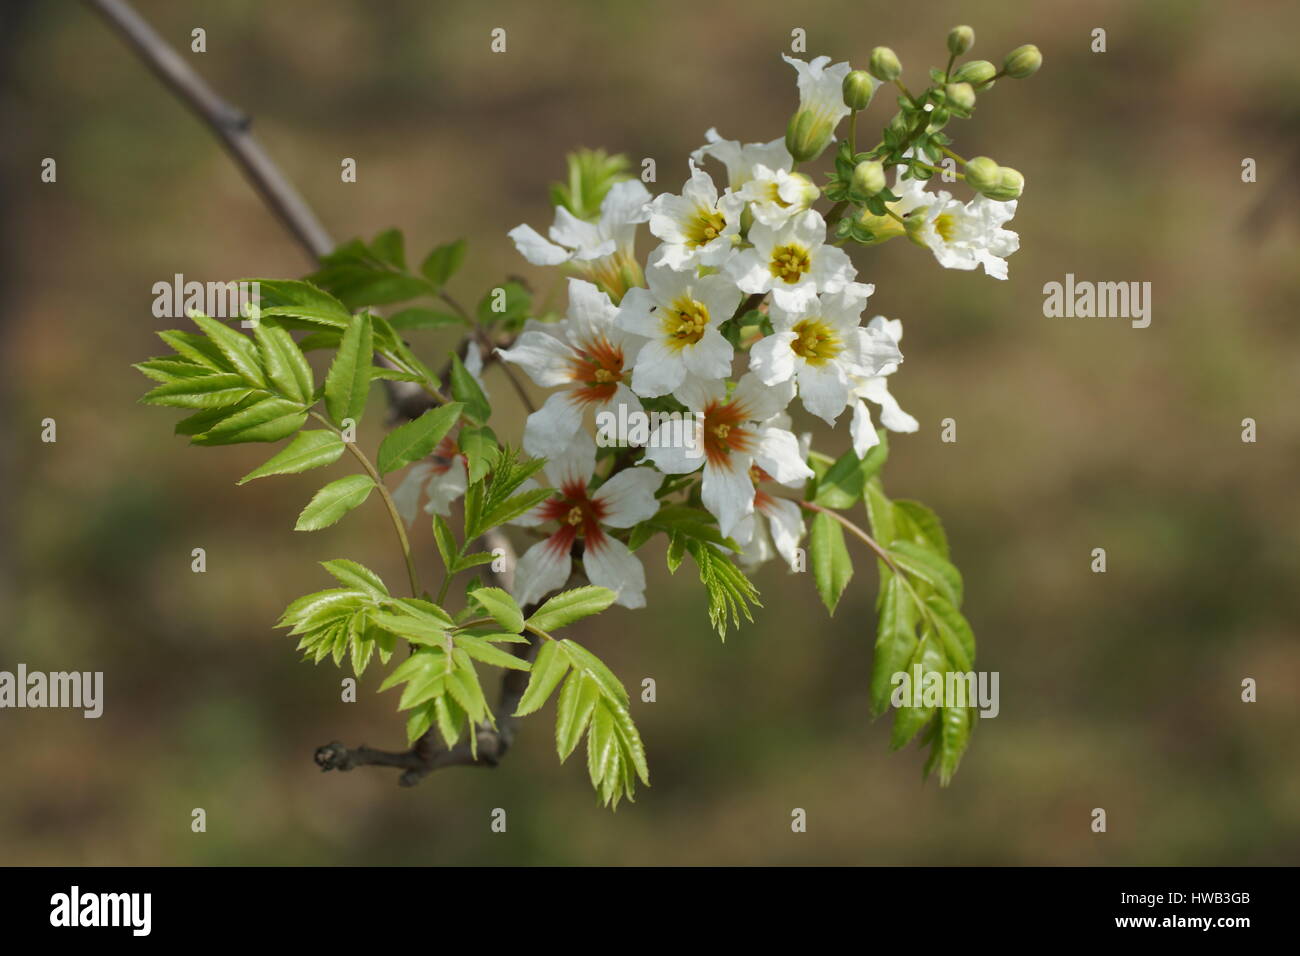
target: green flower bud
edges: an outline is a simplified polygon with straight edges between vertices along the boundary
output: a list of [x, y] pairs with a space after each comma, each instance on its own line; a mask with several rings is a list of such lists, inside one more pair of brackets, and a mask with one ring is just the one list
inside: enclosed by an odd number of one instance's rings
[[800, 163], [817, 158], [831, 139], [832, 132], [831, 124], [807, 110], [800, 110], [792, 118], [787, 128], [785, 144], [792, 157]]
[[983, 192], [987, 197], [998, 201], [1007, 201], [1018, 198], [1022, 194], [1024, 186], [1024, 178], [1022, 174], [1010, 167], [1000, 167], [999, 184], [993, 189]]
[[865, 245], [872, 245], [881, 243], [904, 234], [905, 226], [889, 215], [876, 216], [864, 209], [854, 222], [860, 232], [867, 232], [873, 237], [869, 240], [857, 240]]
[[902, 112], [896, 114], [891, 119], [888, 125], [889, 129], [893, 131], [895, 135], [902, 136], [909, 133], [912, 125]]
[[953, 75], [952, 79], [956, 82], [970, 83], [973, 87], [978, 87], [984, 83], [991, 81], [997, 73], [996, 66], [987, 60], [974, 60], [963, 64]]
[[1042, 55], [1036, 46], [1032, 44], [1026, 44], [1014, 50], [1008, 54], [1004, 62], [1004, 71], [1008, 76], [1018, 79], [1026, 78], [1036, 72], [1042, 66]]
[[886, 177], [883, 165], [877, 161], [867, 160], [857, 164], [853, 172], [851, 182], [851, 188], [853, 192], [866, 197], [874, 196], [886, 187]]
[[965, 24], [953, 28], [947, 36], [947, 46], [950, 53], [954, 56], [960, 56], [969, 50], [973, 45], [975, 37], [973, 29]]
[[984, 193], [999, 186], [1001, 169], [993, 159], [985, 156], [980, 156], [972, 159], [965, 165], [965, 176], [967, 184], [977, 192]]
[[950, 118], [950, 111], [942, 106], [931, 111], [928, 115], [927, 132], [934, 132], [943, 128], [948, 122]]
[[870, 74], [883, 82], [892, 82], [901, 75], [902, 68], [899, 60], [895, 53], [888, 47], [878, 46], [873, 49], [870, 58], [868, 69]]
[[947, 102], [951, 105], [967, 111], [973, 108], [977, 99], [971, 84], [964, 82], [946, 84], [945, 91]]
[[851, 110], [862, 110], [870, 103], [876, 86], [871, 77], [866, 71], [856, 70], [849, 73], [844, 79], [842, 89], [844, 102]]

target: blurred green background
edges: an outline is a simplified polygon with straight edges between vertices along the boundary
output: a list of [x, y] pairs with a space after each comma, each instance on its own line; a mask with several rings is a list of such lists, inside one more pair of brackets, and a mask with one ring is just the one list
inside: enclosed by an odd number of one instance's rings
[[[947, 28], [968, 21], [978, 33], [973, 55], [999, 61], [1014, 45], [1037, 42], [1046, 65], [1031, 81], [1002, 81], [952, 133], [962, 155], [989, 154], [1026, 174], [1009, 282], [940, 269], [928, 253], [902, 241], [855, 253], [873, 311], [905, 319], [907, 362], [893, 390], [923, 429], [894, 439], [886, 489], [930, 503], [946, 520], [979, 644], [978, 668], [1001, 672], [1001, 716], [981, 722], [952, 788], [922, 782], [920, 751], [888, 752], [888, 726], [866, 716], [876, 575], [864, 559], [836, 618], [828, 621], [809, 580], [769, 564], [758, 577], [765, 605], [757, 624], [718, 642], [690, 567], [671, 579], [658, 541], [648, 548], [651, 611], [615, 610], [576, 632], [633, 687], [653, 676], [659, 702], [632, 705], [650, 753], [653, 786], [613, 814], [597, 808], [581, 758], [557, 764], [548, 709], [524, 723], [516, 746], [499, 770], [442, 770], [411, 791], [382, 768], [321, 775], [310, 756], [325, 741], [400, 747], [403, 723], [372, 669], [355, 704], [339, 702], [339, 671], [304, 665], [272, 623], [293, 596], [328, 585], [315, 561], [346, 554], [400, 581], [400, 562], [377, 503], [325, 533], [295, 534], [292, 520], [320, 479], [294, 476], [237, 488], [234, 480], [270, 454], [265, 445], [200, 450], [171, 435], [174, 414], [134, 403], [147, 384], [128, 364], [159, 352], [150, 286], [158, 279], [301, 275], [310, 265], [205, 130], [90, 11], [72, 2], [5, 5], [4, 308], [0, 314], [4, 491], [0, 514], [0, 668], [104, 670], [105, 715], [95, 722], [70, 711], [0, 711], [0, 864], [462, 863], [659, 864], [1295, 864], [1300, 841], [1297, 461], [1300, 437], [1296, 173], [1300, 10], [1288, 3], [628, 3], [139, 2], [138, 7], [229, 100], [255, 115], [254, 129], [338, 240], [400, 225], [416, 257], [437, 242], [468, 236], [471, 256], [454, 289], [471, 300], [512, 272], [541, 282], [504, 235], [516, 223], [550, 224], [546, 184], [562, 175], [564, 151], [585, 144], [657, 159], [660, 189], [676, 191], [708, 126], [746, 142], [780, 137], [795, 103], [793, 72], [779, 60], [794, 27], [807, 30], [809, 52], [864, 66], [872, 45], [893, 45], [915, 87], [941, 58]], [[1044, 319], [1041, 286], [1070, 272], [1081, 279], [1151, 281], [1155, 314], [1144, 331], [1121, 319]], [[498, 369], [488, 374], [506, 437], [520, 434], [521, 411]], [[412, 332], [413, 345], [436, 362], [451, 344], [437, 332]], [[415, 536], [424, 569], [435, 562], [427, 526]], [[508, 53], [489, 53], [489, 30], [507, 28]], [[359, 182], [339, 183], [343, 156], [358, 159]], [[58, 159], [57, 184], [38, 181], [44, 156]], [[508, 833], [489, 832], [492, 808], [508, 810]], [[1242, 157], [1258, 160], [1259, 182], [1240, 182]], [[1242, 678], [1258, 680], [1259, 703], [1240, 702]], [[208, 573], [190, 572], [191, 548], [207, 549]], [[940, 443], [939, 421], [957, 419], [958, 442]], [[1109, 572], [1089, 572], [1094, 547], [1107, 548]], [[1107, 809], [1109, 832], [1089, 831], [1092, 808]], [[790, 833], [792, 808], [808, 811], [808, 833]], [[1259, 442], [1241, 443], [1242, 418], [1258, 420]], [[821, 440], [828, 452], [848, 447], [844, 427]], [[39, 441], [44, 417], [58, 420], [57, 444]], [[189, 53], [190, 29], [202, 26], [208, 52]], [[371, 414], [362, 441], [379, 441], [383, 416]], [[1107, 30], [1107, 53], [1089, 52], [1093, 28]], [[190, 832], [193, 807], [207, 810], [207, 833]]]

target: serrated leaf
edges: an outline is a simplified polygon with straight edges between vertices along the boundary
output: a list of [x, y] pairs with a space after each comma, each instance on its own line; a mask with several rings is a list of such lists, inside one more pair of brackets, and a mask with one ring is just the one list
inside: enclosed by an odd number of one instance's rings
[[618, 598], [614, 591], [604, 588], [592, 586], [585, 586], [559, 593], [547, 601], [528, 619], [528, 624], [540, 630], [550, 632], [602, 611], [611, 605]]
[[577, 746], [596, 706], [600, 693], [594, 682], [588, 679], [579, 671], [573, 671], [562, 686], [557, 706], [556, 735], [557, 750], [560, 760], [564, 762]]
[[325, 570], [346, 586], [369, 592], [373, 597], [388, 597], [389, 592], [379, 575], [359, 563], [346, 559], [334, 559], [321, 562]]
[[287, 399], [277, 398], [266, 398], [226, 417], [198, 437], [199, 444], [222, 445], [250, 442], [272, 442], [282, 440], [300, 429], [306, 421], [307, 413], [301, 404]]
[[257, 283], [260, 295], [260, 313], [264, 316], [289, 316], [305, 319], [313, 323], [342, 331], [351, 324], [352, 315], [340, 301], [324, 290], [306, 281], [278, 279], [257, 279], [248, 281]]
[[270, 382], [283, 396], [304, 404], [310, 403], [315, 388], [312, 370], [288, 331], [267, 321], [261, 321], [254, 327], [254, 336], [257, 342], [262, 365]]
[[472, 594], [473, 599], [478, 602], [491, 617], [506, 630], [512, 633], [520, 633], [524, 628], [524, 618], [517, 603], [505, 590], [495, 587], [477, 588]]
[[552, 641], [545, 641], [533, 664], [528, 685], [516, 709], [514, 716], [521, 717], [534, 712], [542, 707], [570, 668], [569, 657]]
[[318, 530], [334, 524], [350, 511], [364, 503], [376, 485], [368, 475], [351, 475], [329, 483], [318, 491], [301, 513], [295, 526], [295, 530]]
[[290, 444], [266, 462], [240, 479], [238, 484], [242, 484], [257, 478], [276, 475], [299, 473], [332, 464], [345, 452], [345, 444], [337, 433], [322, 429], [300, 432]]
[[359, 422], [364, 411], [371, 381], [369, 370], [373, 361], [373, 336], [369, 314], [361, 313], [353, 318], [342, 338], [338, 350], [327, 375], [324, 395], [327, 412], [334, 425], [342, 427], [345, 418]]
[[946, 534], [937, 515], [932, 509], [917, 501], [897, 498], [893, 503], [895, 511], [895, 524], [900, 529], [897, 536], [908, 538], [918, 544], [928, 547], [945, 559], [950, 560], [950, 549]]
[[458, 420], [463, 407], [458, 403], [454, 402], [427, 411], [417, 418], [389, 432], [380, 445], [377, 458], [377, 467], [381, 474], [386, 474], [429, 455], [438, 445]]
[[829, 515], [818, 511], [812, 520], [809, 538], [809, 557], [817, 590], [829, 613], [833, 614], [842, 594], [853, 574], [853, 568], [840, 524]]
[[187, 359], [217, 372], [235, 372], [235, 368], [216, 345], [205, 336], [181, 330], [165, 330], [157, 333], [160, 339], [170, 346], [180, 355]]
[[462, 453], [466, 455], [468, 480], [470, 483], [481, 481], [488, 473], [499, 448], [494, 431], [485, 426], [466, 426], [458, 433], [457, 444]]
[[474, 659], [496, 667], [528, 672], [531, 668], [530, 663], [526, 660], [496, 647], [482, 639], [460, 635], [457, 639], [457, 646]]
[[248, 337], [230, 328], [222, 322], [198, 313], [194, 313], [189, 317], [216, 345], [235, 371], [254, 387], [264, 387], [267, 383], [261, 369], [256, 346]]
[[141, 403], [171, 407], [201, 409], [224, 408], [236, 404], [249, 396], [253, 391], [241, 375], [231, 372], [189, 377], [160, 385], [149, 391], [140, 399]]
[[882, 715], [889, 707], [893, 675], [905, 669], [915, 651], [918, 642], [915, 632], [917, 609], [903, 581], [896, 575], [891, 574], [882, 583], [882, 593], [870, 683], [871, 710], [874, 716]]
[[963, 585], [960, 573], [951, 563], [929, 548], [907, 540], [895, 540], [888, 549], [892, 558], [900, 567], [924, 581], [931, 586], [956, 608], [961, 608]]

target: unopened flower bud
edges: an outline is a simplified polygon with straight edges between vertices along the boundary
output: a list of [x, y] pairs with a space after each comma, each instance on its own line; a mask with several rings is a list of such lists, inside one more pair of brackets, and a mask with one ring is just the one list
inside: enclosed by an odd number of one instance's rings
[[1000, 167], [999, 182], [995, 188], [983, 192], [987, 197], [998, 201], [1009, 201], [1017, 198], [1022, 194], [1024, 185], [1024, 178], [1022, 174], [1010, 167]]
[[977, 99], [971, 84], [964, 82], [946, 84], [945, 92], [946, 98], [949, 104], [963, 110], [969, 110], [973, 108]]
[[790, 203], [799, 210], [808, 208], [821, 197], [821, 190], [812, 179], [799, 172], [790, 173], [790, 179], [797, 181], [799, 188], [798, 198]]
[[987, 60], [974, 60], [963, 64], [953, 75], [952, 79], [956, 82], [965, 82], [977, 87], [993, 79], [997, 72], [996, 66]]
[[974, 31], [970, 26], [960, 25], [952, 29], [947, 37], [947, 46], [950, 53], [954, 56], [960, 56], [971, 48], [975, 39]]
[[803, 162], [815, 159], [823, 150], [831, 138], [832, 132], [831, 124], [808, 110], [800, 110], [792, 118], [787, 128], [785, 140], [786, 146], [794, 160]]
[[1004, 62], [1004, 71], [1008, 76], [1018, 79], [1025, 78], [1036, 72], [1042, 66], [1042, 55], [1036, 46], [1032, 44], [1027, 44], [1017, 48], [1008, 54]]
[[852, 175], [851, 187], [854, 192], [867, 197], [874, 196], [886, 187], [886, 175], [882, 164], [877, 161], [867, 160], [857, 164]]
[[866, 71], [854, 70], [845, 77], [842, 88], [844, 102], [851, 110], [862, 110], [870, 103], [877, 84]]
[[965, 177], [967, 184], [977, 192], [984, 193], [989, 190], [997, 188], [1000, 183], [1000, 168], [994, 160], [985, 156], [981, 156], [971, 159], [965, 166]]
[[905, 234], [905, 225], [890, 215], [877, 216], [864, 209], [855, 221], [859, 231], [868, 233], [873, 237], [869, 240], [858, 239], [861, 244], [868, 245], [879, 244], [896, 237]]
[[892, 82], [900, 76], [902, 70], [900, 61], [892, 49], [878, 45], [872, 51], [869, 63], [869, 71], [871, 75], [884, 82]]

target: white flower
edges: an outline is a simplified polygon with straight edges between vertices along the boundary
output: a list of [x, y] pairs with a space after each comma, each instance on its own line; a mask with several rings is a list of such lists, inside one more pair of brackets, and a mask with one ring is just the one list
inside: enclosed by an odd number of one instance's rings
[[542, 541], [532, 546], [515, 565], [514, 598], [523, 607], [564, 586], [571, 572], [571, 550], [576, 540], [583, 541], [583, 565], [589, 582], [617, 592], [616, 603], [631, 608], [644, 607], [645, 574], [641, 563], [622, 542], [604, 532], [604, 528], [627, 528], [653, 516], [660, 506], [654, 494], [665, 477], [650, 467], [633, 467], [617, 473], [592, 493], [587, 490], [595, 469], [596, 447], [590, 436], [580, 431], [566, 451], [546, 462], [545, 473], [555, 489], [555, 495], [513, 523], [531, 527], [550, 521], [558, 521], [558, 529]]
[[[788, 420], [773, 422], [793, 397], [793, 382], [777, 387], [766, 387], [754, 374], [745, 374], [728, 397], [724, 380], [694, 381], [676, 393], [683, 403], [703, 418], [684, 425], [697, 431], [691, 442], [674, 440], [683, 425], [669, 422], [652, 433], [645, 454], [659, 470], [669, 474], [685, 474], [697, 470], [703, 459], [702, 503], [718, 519], [720, 532], [729, 537], [754, 510], [755, 480], [751, 470], [756, 467], [776, 481], [793, 488], [814, 474], [805, 462], [796, 437], [788, 429]], [[703, 458], [689, 449], [704, 449]], [[667, 436], [660, 434], [665, 429], [676, 429]]]
[[806, 176], [783, 169], [773, 170], [762, 164], [754, 166], [753, 176], [742, 189], [740, 195], [749, 202], [755, 219], [766, 226], [777, 228], [792, 217], [808, 209], [821, 195], [820, 190]]
[[550, 325], [540, 325], [523, 332], [510, 350], [498, 350], [502, 359], [521, 366], [538, 386], [562, 388], [526, 419], [523, 446], [531, 456], [549, 458], [564, 452], [582, 426], [587, 410], [619, 413], [618, 406], [625, 405], [629, 411], [641, 412], [641, 403], [626, 385], [639, 344], [614, 324], [618, 310], [606, 294], [588, 282], [574, 278], [569, 280], [569, 308], [566, 320]]
[[776, 228], [757, 222], [750, 229], [748, 238], [753, 247], [738, 253], [727, 263], [727, 273], [743, 292], [754, 294], [771, 293], [775, 303], [786, 309], [796, 310], [814, 301], [819, 293], [838, 291], [853, 280], [855, 271], [847, 254], [840, 249], [825, 244], [826, 223], [816, 211], [806, 210]]
[[734, 349], [718, 330], [720, 323], [732, 317], [740, 302], [741, 294], [731, 282], [722, 275], [695, 276], [693, 272], [678, 272], [664, 266], [651, 265], [645, 270], [649, 288], [629, 289], [620, 306], [617, 323], [623, 330], [648, 339], [637, 355], [631, 382], [632, 390], [643, 397], [661, 396], [674, 391], [690, 378], [721, 379], [730, 373]]
[[775, 303], [769, 313], [775, 332], [754, 344], [750, 354], [750, 368], [764, 384], [771, 385], [797, 380], [799, 394], [805, 409], [831, 424], [851, 401], [853, 378], [875, 375], [890, 363], [898, 364], [902, 358], [895, 341], [878, 329], [861, 329], [860, 316], [873, 286], [853, 283], [841, 292], [820, 296], [795, 309], [786, 309]]
[[639, 281], [640, 267], [635, 255], [636, 226], [649, 218], [650, 194], [639, 180], [630, 180], [614, 184], [602, 200], [600, 218], [594, 223], [579, 219], [562, 206], [556, 208], [556, 219], [549, 231], [550, 242], [525, 223], [508, 232], [518, 250], [531, 264], [551, 266], [569, 263], [585, 277], [598, 284], [617, 300], [626, 289]]
[[723, 140], [713, 127], [706, 132], [706, 145], [698, 148], [690, 156], [695, 163], [701, 163], [704, 156], [711, 156], [722, 162], [727, 169], [729, 186], [732, 191], [738, 193], [754, 178], [756, 169], [760, 165], [772, 171], [789, 171], [794, 164], [783, 138], [762, 144], [757, 143], [741, 145], [737, 140]]
[[[733, 538], [743, 546], [737, 560], [747, 569], [754, 568], [770, 559], [776, 550], [794, 572], [797, 565], [799, 543], [806, 531], [801, 509], [795, 501], [770, 494], [761, 486], [771, 481], [773, 477], [756, 464], [751, 469], [751, 477], [755, 486], [754, 513], [741, 521]], [[768, 425], [789, 430], [791, 423], [789, 415], [783, 412], [769, 420]], [[811, 436], [805, 434], [798, 441], [800, 459], [806, 460]]]
[[430, 456], [431, 460], [414, 463], [391, 495], [399, 513], [409, 526], [414, 521], [422, 492], [429, 498], [424, 511], [445, 516], [450, 514], [450, 505], [466, 491], [468, 484], [466, 460], [458, 447], [456, 439], [449, 435], [444, 438]]
[[[853, 395], [857, 400], [851, 425], [851, 434], [855, 453], [861, 458], [880, 441], [863, 398], [881, 406], [881, 423], [890, 431], [910, 433], [918, 430], [919, 424], [915, 418], [904, 411], [890, 393], [886, 377], [898, 369], [898, 363], [889, 363], [879, 369], [875, 375], [853, 378]], [[866, 331], [878, 333], [897, 344], [903, 335], [901, 320], [889, 320], [880, 315], [872, 318]]]
[[680, 195], [663, 194], [655, 198], [650, 207], [649, 230], [664, 242], [651, 262], [657, 265], [665, 265], [676, 270], [692, 270], [699, 265], [718, 267], [730, 256], [739, 240], [740, 222], [745, 200], [729, 191], [720, 198], [711, 176], [696, 167], [693, 160], [690, 164], [691, 174]]
[[982, 265], [987, 275], [1000, 279], [1007, 279], [1008, 269], [1005, 258], [1019, 249], [1019, 234], [1001, 227], [1015, 216], [1017, 201], [999, 202], [980, 195], [965, 205], [945, 191], [928, 192], [920, 181], [898, 179], [895, 191], [901, 199], [894, 206], [899, 213], [908, 214], [909, 233], [929, 247], [942, 267], [963, 270], [972, 270]]
[[812, 113], [818, 125], [826, 124], [831, 132], [850, 111], [843, 99], [843, 81], [850, 71], [850, 66], [846, 61], [827, 67], [830, 62], [830, 56], [821, 56], [807, 62], [784, 55], [783, 59], [796, 70], [800, 102], [799, 111]]

